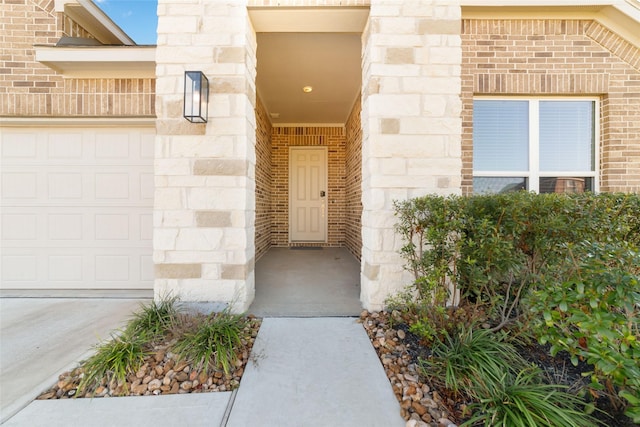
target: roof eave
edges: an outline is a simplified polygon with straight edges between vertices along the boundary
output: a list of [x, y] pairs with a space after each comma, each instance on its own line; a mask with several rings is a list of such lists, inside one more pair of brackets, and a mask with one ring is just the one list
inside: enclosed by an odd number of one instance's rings
[[36, 61], [41, 63], [53, 69], [67, 78], [155, 78], [156, 65], [155, 60], [155, 46], [110, 46], [88, 47], [69, 47], [35, 46]]
[[55, 0], [55, 11], [62, 12], [89, 32], [98, 40], [104, 44], [115, 44], [132, 46], [136, 45], [135, 41], [131, 38], [116, 24], [91, 0]]

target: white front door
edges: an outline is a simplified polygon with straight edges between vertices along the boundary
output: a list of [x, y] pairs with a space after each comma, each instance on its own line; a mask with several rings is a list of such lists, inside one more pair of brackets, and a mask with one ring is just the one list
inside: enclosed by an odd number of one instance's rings
[[326, 242], [327, 216], [327, 147], [290, 147], [289, 188], [290, 211], [289, 220], [289, 232], [291, 242]]

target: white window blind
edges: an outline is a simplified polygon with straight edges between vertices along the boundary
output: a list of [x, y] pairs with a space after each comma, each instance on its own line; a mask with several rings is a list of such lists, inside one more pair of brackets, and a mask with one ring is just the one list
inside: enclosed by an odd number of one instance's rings
[[474, 171], [528, 171], [529, 122], [528, 101], [474, 101], [473, 128], [474, 157], [473, 164]]

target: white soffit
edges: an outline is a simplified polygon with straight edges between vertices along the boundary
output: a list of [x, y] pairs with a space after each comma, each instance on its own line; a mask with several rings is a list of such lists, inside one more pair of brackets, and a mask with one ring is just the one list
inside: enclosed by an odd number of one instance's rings
[[259, 32], [295, 32], [299, 33], [308, 32], [318, 33], [323, 32], [356, 33], [362, 33], [367, 23], [369, 12], [369, 7], [313, 7], [295, 8], [269, 7], [267, 8], [249, 8], [249, 15], [255, 31]]
[[35, 60], [70, 78], [155, 78], [155, 46], [120, 46], [68, 47], [35, 46]]

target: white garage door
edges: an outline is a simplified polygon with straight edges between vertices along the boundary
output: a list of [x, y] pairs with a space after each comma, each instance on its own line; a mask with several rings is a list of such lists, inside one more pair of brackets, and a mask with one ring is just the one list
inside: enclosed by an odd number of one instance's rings
[[0, 128], [2, 178], [1, 267], [2, 289], [148, 289], [153, 287], [152, 237], [154, 129], [118, 127], [52, 128]]

